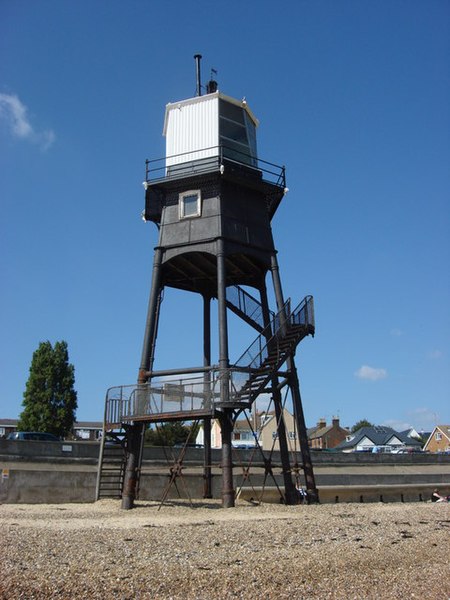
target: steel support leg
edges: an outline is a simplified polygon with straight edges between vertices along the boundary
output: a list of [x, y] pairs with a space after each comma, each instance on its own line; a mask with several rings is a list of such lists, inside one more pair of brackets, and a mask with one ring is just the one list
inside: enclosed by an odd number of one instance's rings
[[[212, 475], [211, 462], [212, 458], [211, 451], [211, 418], [205, 418], [203, 422], [204, 438], [204, 485], [203, 498], [212, 498]], [[203, 366], [211, 366], [211, 317], [210, 310], [211, 300], [209, 296], [203, 296]], [[211, 397], [211, 373], [207, 371], [204, 375], [204, 392], [205, 402], [208, 402], [210, 409]]]
[[[307, 435], [307, 431], [301, 399], [298, 376], [293, 356], [289, 356], [286, 362], [287, 368], [289, 375], [289, 385], [292, 396], [294, 412], [302, 457], [304, 471], [308, 494], [308, 498], [310, 502], [318, 502], [318, 491], [316, 487], [310, 453]], [[278, 310], [280, 311], [284, 305], [283, 295], [277, 259], [274, 253], [271, 258], [271, 269]]]
[[222, 504], [223, 508], [231, 508], [235, 506], [235, 494], [233, 478], [232, 459], [232, 442], [233, 420], [233, 411], [230, 409], [225, 409], [223, 415], [221, 415], [220, 419], [222, 442]]
[[303, 463], [303, 469], [306, 483], [308, 503], [315, 503], [319, 502], [319, 496], [315, 481], [307, 435], [307, 431], [301, 399], [299, 381], [296, 367], [293, 359], [289, 358], [287, 365], [289, 370], [290, 387], [292, 395], [294, 410], [294, 418], [296, 423]]
[[126, 435], [126, 439], [127, 461], [125, 470], [124, 485], [122, 496], [122, 501], [121, 508], [127, 510], [133, 508], [136, 495], [136, 491], [138, 479], [139, 459], [142, 436], [142, 424], [133, 424], [127, 428]]
[[[292, 479], [291, 467], [289, 457], [289, 453], [286, 428], [283, 416], [283, 410], [281, 393], [278, 387], [278, 377], [274, 376], [272, 379], [273, 398], [276, 416], [278, 439], [280, 451], [280, 457], [282, 465], [282, 470], [285, 492], [285, 503], [289, 505], [298, 503], [298, 495]], [[263, 317], [264, 327], [268, 326], [270, 320], [266, 287], [264, 283], [260, 290], [260, 294]], [[270, 339], [270, 332], [267, 337]]]
[[153, 267], [152, 281], [147, 313], [147, 317], [139, 372], [138, 383], [144, 383], [148, 380], [147, 372], [152, 370], [154, 360], [156, 336], [158, 316], [158, 306], [159, 296], [161, 292], [161, 274], [162, 250], [158, 247], [155, 251]]
[[298, 504], [299, 498], [292, 478], [291, 467], [289, 457], [289, 450], [287, 440], [287, 434], [286, 427], [283, 415], [283, 409], [282, 405], [281, 394], [279, 390], [274, 390], [273, 398], [274, 402], [275, 413], [277, 421], [277, 428], [280, 453], [280, 457], [282, 465], [282, 470], [285, 492], [285, 503], [288, 505]]
[[[217, 286], [219, 330], [219, 366], [220, 388], [220, 398], [222, 405], [226, 406], [229, 401], [229, 366], [228, 343], [227, 317], [226, 298], [226, 274], [224, 242], [220, 239], [218, 242], [217, 265]], [[233, 483], [232, 448], [231, 444], [233, 425], [233, 410], [224, 407], [222, 416], [220, 420], [222, 437], [222, 504], [224, 508], [234, 507], [235, 503], [235, 493]]]

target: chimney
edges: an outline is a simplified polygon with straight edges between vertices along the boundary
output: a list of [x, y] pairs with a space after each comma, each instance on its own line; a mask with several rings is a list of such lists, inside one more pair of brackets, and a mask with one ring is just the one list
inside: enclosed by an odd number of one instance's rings
[[202, 54], [194, 54], [194, 59], [196, 63], [196, 96], [200, 96], [202, 95], [201, 90], [201, 77], [200, 62], [202, 58]]
[[335, 416], [332, 419], [332, 424], [333, 428], [338, 428], [340, 426], [339, 421], [339, 417]]
[[322, 428], [326, 427], [326, 419], [324, 418], [320, 418], [318, 422], [317, 421], [317, 426], [318, 428]]

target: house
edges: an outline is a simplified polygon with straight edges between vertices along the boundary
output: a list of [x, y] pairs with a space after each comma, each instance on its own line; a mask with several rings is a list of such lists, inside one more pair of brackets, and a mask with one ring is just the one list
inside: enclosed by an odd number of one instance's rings
[[[252, 424], [253, 432], [247, 421], [238, 421], [236, 422], [233, 434], [233, 445], [237, 446], [241, 445], [254, 445], [255, 441], [253, 431], [259, 434], [259, 444], [265, 450], [272, 450], [279, 451], [279, 444], [275, 411], [256, 413]], [[333, 448], [345, 439], [349, 432], [347, 429], [340, 427], [339, 418], [333, 417], [331, 425], [328, 426], [325, 419], [321, 419], [315, 427], [308, 429], [308, 440], [309, 444], [312, 449], [328, 449]], [[283, 409], [283, 416], [288, 438], [288, 447], [292, 450], [298, 449], [297, 432], [295, 421], [293, 416], [287, 409]]]
[[259, 413], [255, 413], [256, 422], [250, 424], [247, 419], [239, 419], [235, 421], [232, 437], [232, 445], [238, 448], [251, 447], [255, 447], [260, 417]]
[[[72, 431], [73, 437], [76, 439], [95, 441], [100, 439], [102, 434], [103, 426], [102, 422], [88, 422], [82, 421], [80, 422], [75, 422]], [[18, 419], [0, 419], [0, 437], [6, 437], [10, 433], [17, 431]]]
[[339, 417], [333, 417], [331, 425], [327, 425], [326, 420], [322, 419], [319, 420], [316, 426], [307, 430], [308, 439], [308, 443], [312, 450], [332, 449], [345, 440], [349, 434], [349, 430], [340, 426]]
[[[211, 448], [218, 449], [222, 447], [222, 441], [220, 425], [217, 419], [213, 419], [211, 422]], [[195, 443], [199, 445], [204, 445], [204, 429], [203, 424], [200, 424], [196, 438]]]
[[17, 424], [18, 420], [16, 419], [0, 419], [0, 438], [4, 438], [8, 436], [8, 434], [13, 432], [17, 430]]
[[400, 432], [410, 438], [413, 438], [417, 440], [422, 441], [422, 437], [421, 433], [417, 432], [417, 430], [413, 428], [411, 428], [402, 432]]
[[100, 439], [102, 435], [103, 428], [103, 424], [100, 422], [81, 421], [75, 423], [72, 430], [75, 438], [88, 441], [96, 441]]
[[[264, 450], [272, 450], [279, 451], [280, 449], [277, 430], [277, 423], [275, 413], [271, 411], [267, 413], [261, 413], [260, 418], [260, 444]], [[283, 417], [288, 437], [288, 447], [294, 449], [296, 448], [296, 439], [297, 437], [296, 428], [293, 416], [285, 409], [282, 410]]]
[[426, 442], [424, 446], [424, 451], [433, 452], [450, 452], [450, 425], [437, 425], [431, 433]]
[[[259, 429], [261, 417], [260, 412], [253, 415], [253, 422], [251, 427], [247, 419], [240, 419], [235, 422], [232, 434], [232, 446], [237, 448], [250, 447], [256, 446], [256, 439], [255, 434], [257, 435]], [[211, 423], [211, 448], [220, 449], [222, 446], [222, 441], [221, 430], [219, 422], [217, 419], [213, 419]], [[204, 432], [203, 425], [201, 425], [196, 438], [196, 443], [199, 444], [204, 445]]]
[[362, 427], [357, 431], [347, 436], [346, 440], [335, 447], [335, 450], [344, 452], [367, 451], [376, 451], [381, 448], [385, 451], [390, 451], [401, 448], [421, 449], [421, 443], [417, 440], [404, 433], [400, 433], [389, 427], [385, 426], [372, 426], [370, 427]]

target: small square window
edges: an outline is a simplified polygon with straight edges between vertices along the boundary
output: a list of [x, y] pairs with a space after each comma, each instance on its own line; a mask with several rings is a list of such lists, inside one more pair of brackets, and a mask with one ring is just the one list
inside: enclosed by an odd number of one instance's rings
[[188, 218], [197, 217], [201, 216], [201, 197], [200, 190], [193, 190], [184, 192], [179, 195], [179, 214], [180, 218]]

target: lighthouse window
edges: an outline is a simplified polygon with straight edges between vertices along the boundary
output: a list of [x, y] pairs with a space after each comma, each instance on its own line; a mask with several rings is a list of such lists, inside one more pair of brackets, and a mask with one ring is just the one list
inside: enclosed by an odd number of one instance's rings
[[244, 117], [242, 108], [237, 106], [234, 104], [220, 100], [220, 116], [227, 119], [243, 124], [244, 124]]
[[245, 126], [229, 120], [222, 117], [221, 122], [221, 136], [235, 141], [248, 146], [247, 133]]
[[240, 163], [256, 166], [256, 140], [255, 125], [244, 109], [233, 104], [221, 101], [220, 106], [220, 127], [219, 131], [220, 139], [220, 143], [223, 149], [223, 154], [227, 158]]
[[193, 190], [184, 192], [179, 195], [179, 214], [180, 218], [184, 218], [197, 217], [201, 215], [201, 197], [200, 190]]

